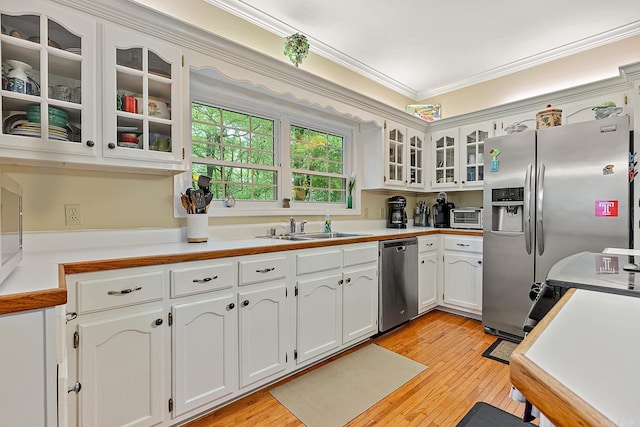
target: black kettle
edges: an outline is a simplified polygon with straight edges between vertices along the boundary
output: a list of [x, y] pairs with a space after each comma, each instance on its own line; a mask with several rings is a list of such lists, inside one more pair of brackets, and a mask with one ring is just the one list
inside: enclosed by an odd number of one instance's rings
[[432, 206], [433, 222], [433, 226], [436, 228], [450, 228], [450, 212], [455, 206], [453, 202], [448, 202], [446, 193], [440, 192], [436, 199], [436, 203]]

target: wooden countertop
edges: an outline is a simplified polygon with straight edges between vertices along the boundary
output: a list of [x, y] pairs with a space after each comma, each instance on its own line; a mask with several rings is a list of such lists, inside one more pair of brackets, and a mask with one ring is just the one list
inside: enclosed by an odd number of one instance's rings
[[391, 229], [368, 231], [355, 231], [366, 235], [355, 237], [298, 242], [270, 239], [211, 240], [203, 244], [173, 243], [102, 248], [79, 251], [57, 251], [53, 253], [37, 253], [26, 258], [0, 287], [0, 315], [9, 313], [49, 307], [65, 304], [67, 300], [65, 275], [70, 274], [138, 267], [204, 260], [337, 245], [359, 243], [427, 235], [440, 234], [482, 236], [482, 231], [476, 230], [443, 229], [412, 227], [408, 229]]
[[513, 352], [510, 366], [511, 380], [514, 386], [555, 425], [590, 426], [634, 426], [640, 424], [640, 416], [637, 410], [637, 385], [640, 381], [640, 372], [637, 361], [640, 350], [640, 298], [581, 289], [571, 289], [562, 298]]

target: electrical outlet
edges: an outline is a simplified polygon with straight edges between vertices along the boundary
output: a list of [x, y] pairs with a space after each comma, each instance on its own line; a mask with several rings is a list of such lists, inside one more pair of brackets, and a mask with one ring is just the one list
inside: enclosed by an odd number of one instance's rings
[[72, 226], [81, 225], [80, 204], [65, 204], [65, 224], [68, 226]]

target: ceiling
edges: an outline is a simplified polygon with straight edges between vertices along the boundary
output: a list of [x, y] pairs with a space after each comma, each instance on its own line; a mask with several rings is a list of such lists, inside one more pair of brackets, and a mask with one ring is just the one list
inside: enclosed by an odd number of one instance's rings
[[539, 0], [535, 2], [496, 0], [485, 2], [474, 0], [443, 1], [423, 0], [308, 0], [302, 1], [280, 0], [205, 0], [212, 4], [282, 37], [298, 32], [308, 37], [312, 51], [412, 99], [419, 100], [488, 80], [632, 36], [640, 34], [640, 8], [636, 0], [618, 0], [610, 3], [599, 0]]

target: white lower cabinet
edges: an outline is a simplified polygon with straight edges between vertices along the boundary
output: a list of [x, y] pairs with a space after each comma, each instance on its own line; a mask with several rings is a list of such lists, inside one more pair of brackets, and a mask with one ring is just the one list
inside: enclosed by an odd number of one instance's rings
[[482, 311], [482, 238], [471, 236], [460, 237], [456, 236], [444, 236], [443, 305], [480, 315]]
[[235, 391], [238, 383], [237, 373], [237, 318], [236, 299], [233, 293], [223, 291], [206, 299], [172, 306], [173, 322], [172, 339], [173, 373], [172, 379], [173, 385], [174, 417], [182, 415], [194, 409], [209, 403], [224, 399]]
[[378, 330], [378, 277], [377, 272], [378, 244], [361, 244], [301, 251], [296, 255], [297, 277], [296, 286], [297, 292], [297, 365], [316, 359], [374, 335]]
[[287, 318], [288, 313], [287, 288], [286, 282], [282, 281], [258, 287], [253, 285], [246, 290], [242, 288], [238, 294], [239, 312], [239, 351], [240, 387], [245, 388], [284, 372], [287, 366], [287, 348], [290, 333]]
[[438, 302], [438, 262], [439, 236], [422, 236], [418, 238], [418, 313], [420, 314], [437, 306]]
[[165, 333], [162, 307], [153, 307], [132, 313], [79, 324], [79, 376], [82, 386], [79, 395], [79, 416], [80, 426], [146, 426], [158, 424], [163, 421], [163, 400], [164, 392], [163, 375], [167, 368], [166, 357], [163, 348]]
[[[2, 315], [0, 319], [0, 340], [2, 347], [0, 354], [0, 385], [0, 424], [4, 426], [35, 426], [57, 427], [56, 412], [56, 345], [53, 338], [56, 334], [54, 322], [54, 308], [46, 308]], [[63, 388], [62, 393], [67, 393]]]

